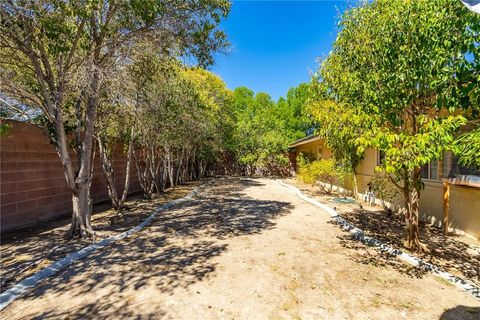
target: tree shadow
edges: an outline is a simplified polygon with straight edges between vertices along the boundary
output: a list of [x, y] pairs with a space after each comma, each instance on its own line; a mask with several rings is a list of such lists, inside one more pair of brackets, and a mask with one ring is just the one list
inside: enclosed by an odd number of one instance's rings
[[[0, 290], [4, 291], [23, 278], [39, 270], [52, 262], [62, 258], [69, 253], [77, 251], [93, 242], [89, 239], [77, 239], [66, 241], [63, 236], [71, 221], [71, 217], [61, 217], [54, 220], [47, 221], [39, 225], [8, 233], [2, 234], [1, 245], [1, 251]], [[125, 231], [140, 223], [156, 209], [165, 203], [188, 194], [199, 182], [191, 183], [168, 190], [155, 199], [145, 200], [136, 195], [132, 196], [127, 204], [130, 210], [124, 212], [122, 217], [118, 217], [117, 213], [112, 209], [110, 203], [103, 203], [94, 206], [93, 210], [92, 223], [97, 234], [97, 241], [102, 239]]]
[[373, 247], [369, 251], [366, 245], [360, 242], [351, 235], [347, 235], [337, 236], [341, 245], [346, 248], [355, 250], [355, 254], [351, 256], [352, 261], [362, 264], [378, 267], [390, 267], [400, 273], [413, 278], [421, 278], [429, 272], [425, 269], [420, 267], [407, 264], [399, 260], [395, 255], [382, 251], [374, 251]]
[[125, 319], [150, 320], [162, 318], [166, 315], [165, 311], [157, 308], [155, 311], [139, 314], [131, 309], [129, 303], [124, 301], [119, 303], [113, 304], [102, 300], [94, 303], [89, 303], [75, 308], [67, 312], [55, 312], [51, 311], [45, 312], [40, 315], [34, 317], [33, 320], [53, 319], [66, 319], [70, 320], [79, 319], [92, 319], [101, 320], [112, 319], [112, 315], [114, 315], [114, 319]]
[[[477, 248], [474, 246], [459, 240], [459, 236], [453, 235], [445, 236], [440, 228], [430, 225], [422, 223], [420, 227], [420, 231], [421, 241], [426, 244], [430, 252], [422, 253], [416, 252], [412, 253], [424, 261], [438, 266], [454, 274], [469, 280], [480, 286], [480, 255]], [[403, 216], [399, 215], [391, 215], [379, 210], [368, 210], [356, 208], [340, 213], [344, 218], [362, 230], [367, 235], [375, 238], [387, 244], [405, 251], [410, 252], [404, 245], [403, 241], [405, 237]]]
[[[118, 319], [137, 318], [149, 318], [149, 314], [138, 316], [143, 310], [132, 314], [131, 310], [140, 308], [135, 294], [146, 289], [150, 296], [173, 293], [176, 288], [185, 288], [197, 282], [208, 278], [218, 267], [215, 259], [228, 249], [228, 244], [223, 240], [238, 236], [257, 234], [276, 226], [276, 219], [290, 212], [293, 206], [287, 202], [259, 200], [247, 196], [243, 191], [249, 187], [263, 185], [257, 181], [238, 179], [219, 180], [193, 200], [178, 204], [166, 211], [162, 212], [141, 232], [131, 237], [113, 244], [101, 251], [96, 251], [86, 258], [77, 262], [59, 274], [47, 280], [24, 297], [22, 303], [32, 303], [37, 297], [47, 294], [59, 295], [64, 294], [71, 298], [79, 297], [81, 299], [92, 295], [101, 303], [78, 306], [74, 304], [72, 310], [66, 314], [50, 305], [38, 318], [57, 318], [71, 315], [75, 318], [89, 317], [100, 318], [108, 318], [113, 316]], [[161, 308], [161, 301], [150, 301], [156, 306], [149, 306], [148, 311], [152, 308]], [[155, 310], [155, 319], [166, 310]]]
[[460, 305], [453, 308], [447, 310], [443, 313], [439, 319], [440, 320], [476, 320], [480, 319], [480, 307], [473, 307]]

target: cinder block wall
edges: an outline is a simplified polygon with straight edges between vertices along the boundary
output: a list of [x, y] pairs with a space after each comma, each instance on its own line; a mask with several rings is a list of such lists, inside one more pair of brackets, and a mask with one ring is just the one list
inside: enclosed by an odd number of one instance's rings
[[[33, 125], [16, 121], [7, 121], [10, 126], [9, 136], [0, 138], [0, 187], [1, 199], [0, 204], [1, 230], [4, 231], [37, 224], [41, 221], [71, 213], [71, 194], [67, 188], [62, 166], [55, 149], [41, 129]], [[109, 199], [107, 190], [106, 181], [100, 163], [97, 150], [95, 161], [91, 193], [94, 203]], [[126, 157], [120, 149], [115, 154], [114, 166], [116, 177], [117, 189], [123, 191], [124, 178], [126, 163]], [[132, 162], [130, 192], [136, 192], [141, 190], [134, 165]]]

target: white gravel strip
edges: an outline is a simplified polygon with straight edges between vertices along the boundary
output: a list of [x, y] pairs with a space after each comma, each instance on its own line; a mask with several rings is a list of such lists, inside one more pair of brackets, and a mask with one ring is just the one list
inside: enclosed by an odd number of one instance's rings
[[431, 272], [437, 276], [446, 280], [454, 284], [463, 290], [471, 294], [478, 299], [480, 299], [480, 288], [469, 282], [453, 275], [432, 264], [425, 262], [418, 258], [385, 244], [378, 240], [365, 235], [362, 230], [356, 227], [342, 217], [332, 208], [314, 199], [312, 199], [306, 196], [297, 188], [287, 184], [280, 180], [279, 181], [281, 185], [294, 191], [296, 195], [305, 201], [310, 203], [326, 211], [341, 227], [343, 229], [350, 232], [354, 237], [356, 239], [383, 252], [386, 252], [397, 257], [402, 260], [414, 266], [417, 266]]
[[122, 233], [107, 238], [68, 255], [62, 259], [53, 263], [49, 266], [24, 279], [9, 289], [0, 294], [0, 310], [2, 310], [17, 298], [36, 286], [39, 282], [48, 277], [52, 276], [61, 270], [71, 265], [76, 261], [82, 259], [98, 249], [104, 248], [112, 243], [125, 238], [141, 230], [150, 223], [153, 218], [160, 212], [170, 208], [176, 204], [190, 200], [197, 194], [200, 188], [212, 182], [208, 182], [194, 189], [191, 193], [184, 197], [169, 202], [159, 207], [139, 225]]

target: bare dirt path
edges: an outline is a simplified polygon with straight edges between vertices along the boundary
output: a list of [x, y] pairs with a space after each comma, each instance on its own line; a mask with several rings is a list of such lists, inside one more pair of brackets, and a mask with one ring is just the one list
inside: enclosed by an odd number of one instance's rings
[[[61, 259], [70, 253], [77, 251], [91, 244], [91, 239], [77, 239], [73, 241], [66, 241], [63, 236], [71, 224], [71, 217], [67, 216], [42, 223], [26, 229], [2, 233], [0, 243], [0, 291], [7, 290], [17, 283], [38, 271]], [[93, 207], [92, 223], [95, 227], [97, 241], [123, 232], [139, 224], [156, 209], [166, 203], [185, 196], [204, 181], [196, 181], [174, 188], [169, 188], [159, 197], [149, 200], [141, 199], [139, 194], [135, 196], [126, 203], [128, 208], [120, 218], [117, 212], [107, 203], [98, 204]]]
[[330, 223], [328, 214], [296, 197], [292, 192], [273, 180], [228, 179], [217, 181], [198, 196], [196, 200], [179, 205], [159, 215], [148, 228], [134, 236], [94, 254], [61, 272], [24, 297], [17, 300], [0, 313], [1, 319], [133, 319], [403, 319], [478, 319], [480, 315], [480, 301], [431, 275], [425, 273], [420, 279], [408, 272], [400, 272], [398, 266], [359, 263], [359, 256], [373, 254], [372, 249], [359, 245], [344, 246], [344, 241], [352, 241], [346, 233]]

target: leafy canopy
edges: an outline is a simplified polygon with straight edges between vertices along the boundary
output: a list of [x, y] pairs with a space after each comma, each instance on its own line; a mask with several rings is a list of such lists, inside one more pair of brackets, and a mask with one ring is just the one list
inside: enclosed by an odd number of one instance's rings
[[466, 117], [478, 113], [478, 50], [480, 19], [457, 1], [442, 0], [422, 1], [379, 0], [372, 3], [366, 2], [346, 12], [340, 23], [341, 30], [335, 42], [333, 52], [321, 65], [321, 75], [328, 88], [330, 96], [345, 109], [345, 114], [364, 114], [372, 117], [372, 128], [359, 140], [361, 153], [365, 147], [373, 146], [385, 151], [384, 171], [402, 177], [408, 185], [412, 170], [418, 171], [420, 166], [440, 157], [453, 141], [456, 130], [466, 122]]

